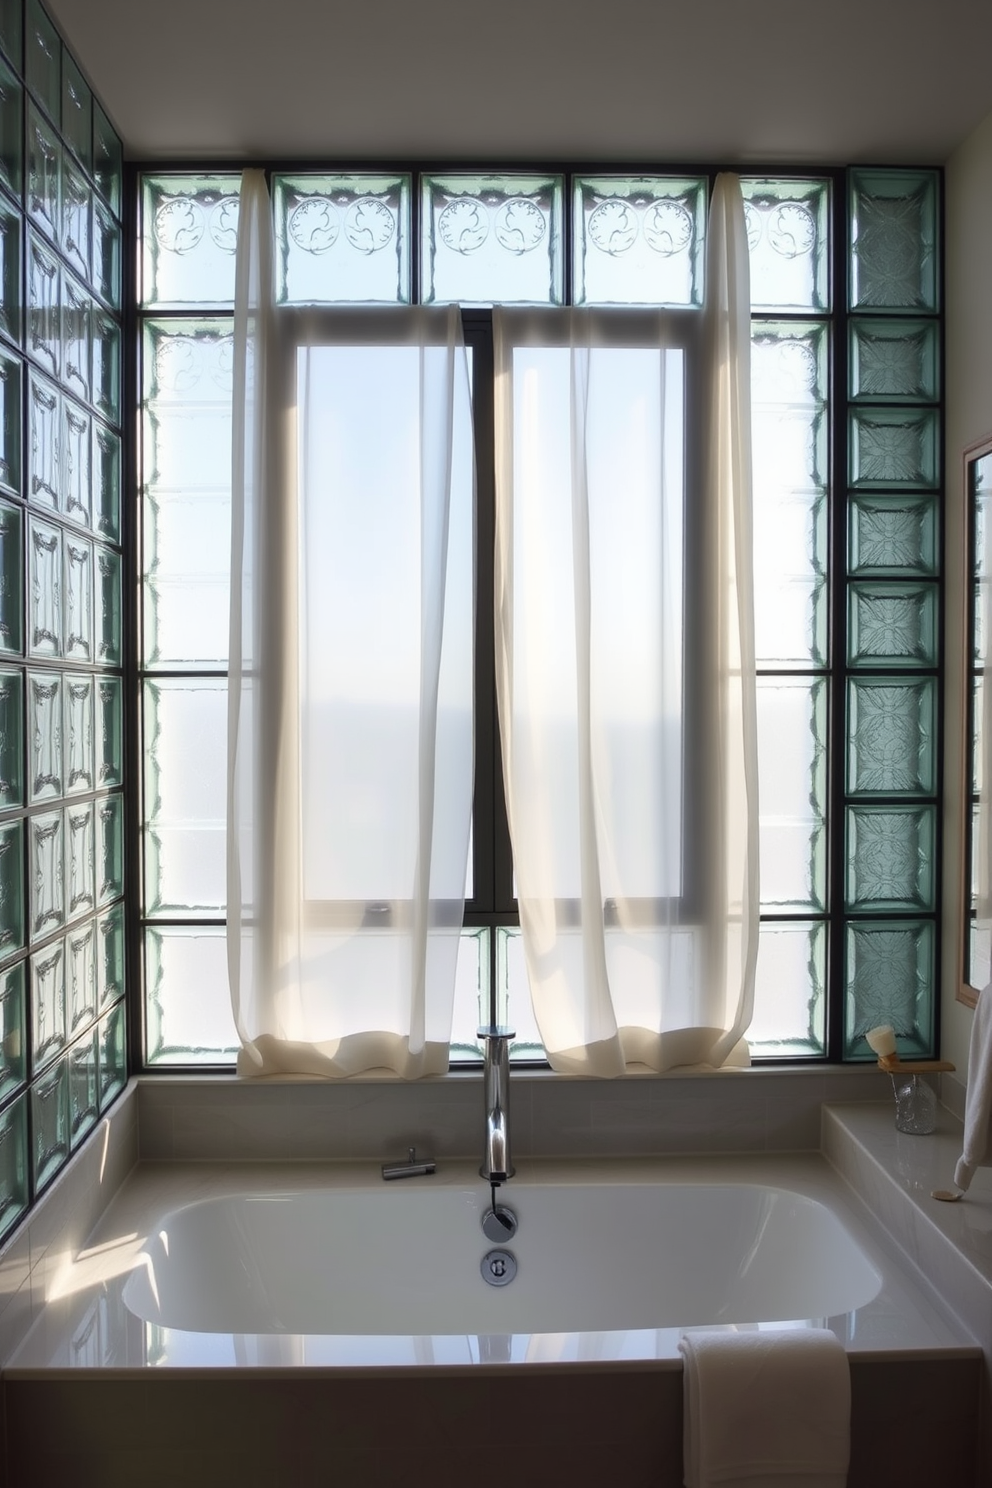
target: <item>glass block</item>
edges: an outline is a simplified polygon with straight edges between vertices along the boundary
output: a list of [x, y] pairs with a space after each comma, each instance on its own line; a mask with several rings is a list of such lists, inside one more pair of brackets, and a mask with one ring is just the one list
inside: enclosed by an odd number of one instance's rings
[[97, 733], [96, 738], [96, 785], [98, 789], [123, 785], [122, 683], [122, 679], [118, 677], [99, 675], [96, 680]]
[[0, 352], [0, 482], [14, 493], [20, 494], [21, 401], [20, 397], [21, 375], [21, 365], [19, 361]]
[[66, 531], [63, 540], [65, 570], [64, 579], [64, 619], [65, 623], [64, 654], [67, 659], [89, 663], [94, 660], [93, 603], [94, 552], [92, 542]]
[[519, 175], [422, 176], [422, 234], [421, 267], [423, 303], [502, 304], [560, 304], [563, 300], [563, 182], [561, 176]]
[[0, 958], [7, 959], [25, 946], [25, 900], [23, 836], [23, 822], [15, 821], [0, 828]]
[[32, 1086], [30, 1092], [33, 1140], [34, 1191], [36, 1195], [58, 1172], [69, 1156], [69, 1096], [68, 1061], [63, 1055], [49, 1071]]
[[939, 397], [939, 333], [936, 321], [869, 319], [852, 317], [849, 323], [850, 369], [850, 397], [854, 400], [874, 399], [889, 402], [933, 402]]
[[29, 89], [56, 125], [60, 124], [61, 98], [61, 42], [56, 29], [38, 0], [27, 0], [25, 22], [25, 78]]
[[65, 794], [69, 795], [92, 791], [95, 787], [94, 774], [94, 695], [103, 679], [84, 674], [66, 673], [63, 681], [65, 717], [64, 749], [65, 753]]
[[111, 423], [119, 424], [121, 409], [121, 329], [116, 320], [95, 304], [92, 309], [91, 326], [92, 361], [91, 383], [92, 401], [100, 413]]
[[21, 243], [21, 221], [19, 215], [10, 210], [4, 203], [0, 202], [0, 332], [16, 343], [20, 343], [22, 334]]
[[24, 560], [22, 538], [22, 516], [20, 510], [0, 500], [0, 654], [19, 655], [23, 648], [23, 634]]
[[283, 303], [408, 303], [410, 299], [411, 176], [407, 175], [334, 175], [308, 173], [273, 176], [272, 185], [277, 251], [277, 296]]
[[72, 521], [89, 527], [91, 518], [91, 490], [92, 418], [87, 412], [67, 399], [63, 399], [61, 429], [63, 498], [61, 505], [66, 517]]
[[876, 409], [862, 406], [850, 410], [850, 479], [853, 486], [863, 489], [933, 489], [938, 485], [938, 412], [930, 409]]
[[146, 683], [144, 705], [144, 737], [146, 824], [145, 833], [145, 874], [148, 914], [196, 915], [224, 913], [226, 893], [226, 737], [227, 691], [223, 680], [190, 678]]
[[93, 434], [93, 462], [92, 466], [93, 494], [92, 516], [96, 532], [107, 541], [120, 543], [120, 517], [121, 449], [119, 436], [94, 419]]
[[752, 1053], [761, 1057], [798, 1058], [821, 1056], [825, 1050], [826, 969], [826, 928], [822, 922], [785, 921], [761, 921], [760, 930], [753, 1017], [746, 1036]]
[[26, 206], [29, 217], [51, 242], [59, 242], [61, 223], [61, 205], [62, 148], [55, 129], [33, 105], [29, 104], [27, 114], [26, 168], [27, 172]]
[[97, 660], [100, 665], [117, 666], [121, 663], [122, 646], [121, 585], [121, 556], [102, 547], [97, 547], [96, 626]]
[[0, 179], [14, 197], [20, 199], [23, 176], [23, 117], [22, 113], [23, 93], [21, 84], [6, 65], [0, 61]]
[[0, 811], [24, 804], [24, 711], [23, 688], [24, 678], [22, 672], [0, 672]]
[[937, 175], [936, 171], [860, 170], [851, 171], [852, 240], [850, 293], [852, 309], [934, 311], [938, 306], [937, 223]]
[[849, 499], [849, 571], [852, 576], [905, 575], [935, 576], [937, 572], [938, 542], [938, 510], [936, 497], [857, 495]]
[[60, 810], [28, 818], [31, 940], [37, 940], [55, 931], [65, 923], [64, 836], [63, 814]]
[[757, 697], [762, 905], [769, 910], [818, 910], [826, 907], [826, 759], [827, 691], [824, 679], [761, 677]]
[[61, 127], [63, 138], [86, 172], [90, 172], [92, 168], [92, 95], [86, 82], [68, 50], [63, 48], [62, 63], [62, 94]]
[[830, 186], [826, 180], [742, 179], [750, 262], [751, 305], [753, 310], [827, 310], [830, 303], [829, 270], [829, 218]]
[[29, 521], [29, 565], [30, 581], [29, 604], [29, 650], [34, 656], [59, 657], [62, 644], [62, 539], [60, 529], [31, 517]]
[[500, 927], [496, 931], [496, 1005], [498, 1022], [514, 1028], [516, 1037], [510, 1043], [510, 1057], [517, 1060], [544, 1059], [545, 1051], [533, 1009], [521, 934], [518, 928]]
[[59, 245], [72, 270], [83, 280], [89, 280], [92, 248], [92, 235], [91, 190], [81, 171], [68, 158], [63, 165]]
[[121, 307], [122, 259], [122, 230], [111, 213], [96, 199], [93, 208], [92, 285], [98, 296], [112, 308], [119, 311]]
[[23, 24], [22, 11], [22, 0], [0, 0], [0, 48], [19, 73], [22, 69]]
[[18, 1097], [0, 1116], [0, 1235], [6, 1235], [28, 1208], [28, 1175], [27, 1106], [28, 1097], [26, 1093]]
[[933, 679], [850, 678], [848, 684], [848, 739], [847, 790], [854, 795], [933, 795], [935, 788], [935, 695]]
[[101, 1020], [98, 1026], [99, 1044], [100, 1110], [104, 1110], [123, 1089], [127, 1081], [125, 1008], [123, 1002], [117, 1002]]
[[27, 241], [27, 289], [28, 347], [45, 371], [55, 378], [59, 377], [61, 360], [60, 272], [57, 259], [35, 234], [29, 231]]
[[848, 909], [867, 913], [884, 914], [894, 911], [918, 912], [934, 910], [935, 881], [934, 877], [935, 807], [920, 805], [849, 806], [846, 823], [846, 902]]
[[928, 921], [898, 923], [853, 922], [848, 925], [846, 940], [846, 978], [844, 1058], [875, 1060], [875, 1056], [863, 1039], [866, 1031], [885, 1023], [893, 1026], [899, 1053], [905, 1057], [930, 1057], [934, 1050], [934, 924]]
[[121, 208], [123, 165], [123, 153], [120, 140], [95, 97], [93, 103], [93, 172], [98, 189], [115, 213], [119, 216]]
[[574, 303], [596, 305], [621, 304], [700, 305], [703, 300], [705, 218], [708, 184], [703, 177], [676, 179], [653, 176], [599, 176], [573, 178]]
[[145, 952], [145, 1033], [147, 1062], [154, 1065], [234, 1062], [239, 1046], [227, 984], [226, 938], [223, 927], [205, 926], [196, 928], [164, 927], [146, 929]]
[[[98, 829], [105, 854], [107, 850], [106, 810], [108, 802], [120, 803], [120, 797], [111, 797], [96, 803], [74, 803], [65, 809], [66, 863], [66, 897], [67, 921], [75, 921], [96, 909], [96, 884], [98, 873], [96, 862], [96, 834]], [[122, 845], [114, 841], [110, 849], [122, 857]], [[121, 823], [120, 809], [111, 809], [119, 829]], [[112, 839], [115, 833], [112, 827], [108, 833]], [[104, 872], [110, 871], [104, 864]]]
[[884, 667], [888, 668], [937, 666], [937, 621], [938, 591], [936, 583], [856, 582], [848, 585], [848, 664], [852, 667]]
[[57, 512], [60, 504], [62, 420], [60, 395], [52, 384], [32, 371], [29, 380], [30, 500], [36, 504]]
[[488, 926], [461, 930], [456, 966], [451, 1035], [451, 1057], [453, 1061], [481, 1060], [483, 1051], [476, 1032], [481, 1023], [489, 1023], [490, 943]]
[[119, 902], [98, 917], [96, 943], [96, 973], [98, 1004], [101, 1012], [108, 1006], [123, 996], [125, 983], [124, 940], [124, 922], [123, 905]]
[[233, 304], [240, 183], [238, 174], [143, 175], [141, 183], [142, 217], [142, 300], [146, 307]]
[[64, 941], [60, 939], [35, 953], [30, 959], [32, 1030], [31, 1068], [33, 1076], [65, 1048], [67, 1040], [66, 1017], [65, 958]]
[[63, 762], [63, 707], [61, 674], [53, 672], [37, 672], [28, 674], [28, 736], [30, 801], [34, 803], [62, 798], [64, 785]]
[[99, 1030], [94, 1028], [73, 1046], [68, 1055], [70, 1103], [70, 1146], [75, 1149], [95, 1125], [99, 1116]]
[[229, 576], [230, 504], [228, 495], [193, 490], [147, 496], [144, 529], [145, 573], [143, 591], [145, 663], [151, 668], [179, 664], [187, 667], [222, 664], [226, 661], [229, 636]]
[[26, 1066], [26, 1018], [25, 963], [22, 961], [0, 973], [0, 1097], [5, 1099], [25, 1080]]
[[83, 402], [90, 400], [92, 349], [92, 318], [93, 304], [87, 291], [75, 282], [68, 273], [64, 273], [61, 315], [62, 343], [62, 385]]
[[116, 793], [101, 799], [97, 804], [97, 818], [96, 822], [97, 844], [96, 884], [97, 906], [102, 907], [123, 894], [124, 884], [123, 795]]

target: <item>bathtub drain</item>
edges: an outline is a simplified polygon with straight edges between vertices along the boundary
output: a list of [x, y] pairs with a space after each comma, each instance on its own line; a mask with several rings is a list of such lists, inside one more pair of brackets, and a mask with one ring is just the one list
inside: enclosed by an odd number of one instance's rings
[[484, 1280], [493, 1287], [502, 1287], [508, 1285], [516, 1276], [517, 1264], [512, 1253], [504, 1249], [497, 1248], [490, 1251], [483, 1257], [480, 1268]]

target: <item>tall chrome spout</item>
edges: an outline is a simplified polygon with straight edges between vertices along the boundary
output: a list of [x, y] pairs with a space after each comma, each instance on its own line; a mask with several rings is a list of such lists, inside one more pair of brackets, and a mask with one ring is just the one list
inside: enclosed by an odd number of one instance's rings
[[499, 1184], [512, 1177], [515, 1171], [510, 1158], [509, 1131], [509, 1042], [515, 1035], [514, 1031], [504, 1026], [484, 1025], [478, 1028], [478, 1037], [483, 1040], [484, 1056], [485, 1140], [480, 1175], [493, 1185]]

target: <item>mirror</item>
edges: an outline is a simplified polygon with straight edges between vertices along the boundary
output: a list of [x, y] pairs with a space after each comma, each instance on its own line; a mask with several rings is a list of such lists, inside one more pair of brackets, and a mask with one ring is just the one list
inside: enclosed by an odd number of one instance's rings
[[964, 463], [967, 522], [966, 568], [968, 595], [965, 632], [967, 717], [966, 721], [964, 790], [965, 812], [963, 968], [957, 997], [974, 1007], [979, 990], [992, 980], [992, 438], [966, 451]]

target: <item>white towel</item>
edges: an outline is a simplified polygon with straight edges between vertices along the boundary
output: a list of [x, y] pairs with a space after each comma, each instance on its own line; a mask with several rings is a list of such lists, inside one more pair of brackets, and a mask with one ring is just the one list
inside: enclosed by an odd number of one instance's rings
[[987, 987], [979, 996], [974, 1015], [970, 1038], [964, 1128], [963, 1152], [955, 1171], [955, 1183], [962, 1190], [968, 1190], [977, 1167], [992, 1162], [992, 991]]
[[684, 1359], [684, 1483], [688, 1488], [846, 1488], [850, 1450], [850, 1374], [845, 1350], [833, 1333], [819, 1328], [770, 1331], [689, 1331], [679, 1340]]

